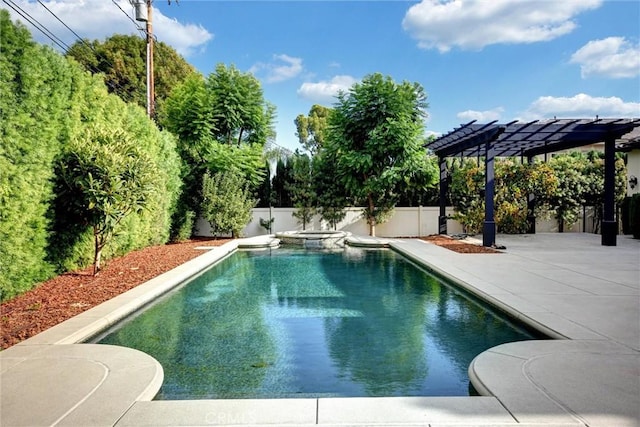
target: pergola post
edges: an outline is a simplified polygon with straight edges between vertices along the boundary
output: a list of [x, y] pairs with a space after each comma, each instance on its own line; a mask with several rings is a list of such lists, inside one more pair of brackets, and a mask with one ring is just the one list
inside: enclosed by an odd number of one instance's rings
[[443, 157], [439, 157], [440, 182], [439, 191], [439, 206], [438, 229], [438, 234], [447, 234], [446, 200], [446, 196], [448, 191], [448, 184], [446, 164], [446, 159]]
[[[527, 222], [528, 226], [527, 233], [532, 234], [536, 234], [536, 218], [535, 214], [536, 202], [535, 194], [529, 192], [527, 202]], [[529, 166], [533, 165], [534, 161], [534, 156], [528, 156], [528, 164]]]
[[615, 139], [609, 136], [605, 141], [605, 156], [604, 196], [603, 216], [602, 225], [602, 235], [601, 242], [603, 246], [616, 246], [617, 242], [618, 226], [616, 218], [615, 191]]
[[494, 163], [495, 151], [492, 140], [487, 140], [485, 143], [485, 220], [483, 226], [483, 246], [492, 246], [495, 244], [496, 228], [494, 218]]

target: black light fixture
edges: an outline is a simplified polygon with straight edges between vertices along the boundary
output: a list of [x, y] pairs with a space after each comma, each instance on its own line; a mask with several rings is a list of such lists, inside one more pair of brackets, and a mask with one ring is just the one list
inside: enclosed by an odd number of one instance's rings
[[629, 185], [631, 189], [633, 189], [637, 186], [638, 182], [638, 178], [636, 176], [632, 175], [629, 178]]

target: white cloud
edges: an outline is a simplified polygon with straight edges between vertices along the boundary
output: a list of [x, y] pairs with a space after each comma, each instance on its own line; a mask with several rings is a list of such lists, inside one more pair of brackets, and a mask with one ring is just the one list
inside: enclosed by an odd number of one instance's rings
[[264, 63], [260, 62], [253, 65], [249, 71], [254, 74], [258, 74], [263, 70], [267, 70], [266, 82], [271, 83], [279, 82], [291, 79], [299, 75], [303, 70], [302, 59], [289, 56], [285, 54], [281, 54], [279, 55], [273, 55], [274, 62], [270, 63]]
[[479, 122], [490, 122], [496, 120], [500, 120], [505, 108], [498, 107], [490, 110], [481, 111], [469, 110], [458, 113], [457, 117], [462, 120], [469, 121], [475, 120]]
[[309, 82], [303, 83], [296, 93], [303, 98], [313, 102], [324, 103], [333, 103], [339, 91], [347, 91], [358, 80], [348, 75], [337, 75], [329, 81], [322, 81], [314, 83]]
[[581, 65], [581, 74], [583, 78], [587, 78], [591, 76], [600, 76], [614, 78], [631, 78], [640, 75], [640, 44], [634, 45], [622, 37], [608, 37], [607, 39], [595, 40], [589, 42], [574, 53], [571, 58], [570, 62]]
[[557, 117], [558, 118], [595, 118], [597, 114], [600, 118], [614, 117], [626, 118], [635, 117], [640, 117], [640, 103], [634, 102], [626, 102], [617, 97], [593, 97], [584, 93], [580, 93], [572, 97], [560, 97], [544, 96], [539, 98], [531, 104], [521, 119], [526, 121], [531, 120]]
[[403, 28], [418, 40], [419, 47], [426, 49], [437, 49], [441, 52], [446, 52], [455, 47], [466, 49], [481, 49], [487, 45], [498, 44], [530, 43], [551, 40], [571, 32], [577, 25], [572, 19], [581, 12], [599, 7], [603, 0], [565, 0], [559, 1], [505, 0], [424, 0], [408, 9], [402, 23]]
[[[100, 0], [46, 0], [42, 2], [58, 17], [83, 38], [102, 40], [114, 34], [139, 34], [134, 24], [112, 1]], [[182, 55], [187, 56], [204, 48], [209, 41], [213, 39], [213, 35], [200, 25], [192, 24], [185, 24], [164, 15], [158, 10], [153, 8], [153, 25], [155, 37], [171, 46]], [[34, 1], [22, 0], [13, 0], [17, 5], [68, 45], [71, 45], [78, 39], [40, 4]], [[29, 24], [12, 10], [8, 9], [12, 14], [12, 19], [18, 19], [24, 22], [31, 31], [36, 40], [48, 44], [52, 44], [51, 40]], [[128, 0], [116, 0], [120, 7], [128, 14], [133, 17], [133, 8]], [[145, 23], [138, 23], [142, 29]]]

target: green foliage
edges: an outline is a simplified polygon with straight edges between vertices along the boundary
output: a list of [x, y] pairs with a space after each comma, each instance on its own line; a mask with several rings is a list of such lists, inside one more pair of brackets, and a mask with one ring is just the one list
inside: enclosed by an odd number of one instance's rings
[[313, 156], [323, 147], [327, 130], [328, 118], [332, 109], [315, 104], [311, 108], [308, 116], [298, 115], [294, 121], [297, 131], [296, 135], [301, 145]]
[[[510, 234], [527, 233], [529, 225], [527, 219], [529, 215], [538, 215], [547, 211], [549, 199], [556, 193], [558, 182], [551, 168], [545, 163], [522, 164], [518, 159], [508, 158], [496, 161], [495, 174], [495, 222], [500, 232]], [[531, 194], [536, 199], [536, 212], [528, 212], [528, 199]]]
[[375, 225], [386, 220], [397, 203], [407, 183], [412, 181], [426, 164], [426, 152], [422, 146], [426, 99], [423, 88], [419, 84], [406, 82], [397, 85], [391, 78], [376, 73], [365, 77], [361, 83], [357, 83], [346, 93], [341, 93], [329, 120], [329, 128], [326, 141], [327, 149], [336, 160], [336, 178], [344, 187], [348, 195], [365, 206], [365, 217], [370, 227], [370, 234], [375, 235]]
[[65, 184], [62, 196], [65, 201], [72, 205], [70, 211], [75, 211], [82, 222], [92, 228], [94, 243], [94, 275], [100, 270], [102, 250], [120, 228], [121, 223], [130, 213], [140, 213], [154, 190], [153, 180], [157, 172], [149, 156], [140, 150], [125, 132], [117, 129], [89, 128], [83, 137], [71, 141], [61, 162], [60, 177]]
[[[525, 233], [528, 229], [527, 217], [534, 214], [539, 215], [547, 210], [549, 201], [556, 192], [558, 183], [552, 169], [545, 163], [522, 164], [518, 159], [505, 158], [497, 160], [495, 164], [495, 207], [494, 218], [499, 232], [512, 234]], [[454, 161], [451, 166], [451, 175], [450, 196], [456, 211], [454, 218], [460, 222], [467, 233], [476, 234], [482, 231], [485, 211], [484, 196], [485, 177], [484, 172], [484, 162], [479, 167], [476, 160], [466, 159], [460, 162]], [[536, 200], [536, 213], [528, 212], [528, 198], [532, 194]]]
[[169, 218], [175, 208], [177, 192], [180, 188], [180, 159], [176, 153], [175, 138], [168, 133], [159, 131], [139, 107], [126, 104], [114, 95], [109, 95], [101, 77], [92, 77], [79, 66], [50, 49], [33, 43], [28, 31], [20, 25], [12, 23], [6, 11], [0, 11], [2, 39], [0, 61], [0, 197], [0, 298], [5, 299], [27, 290], [55, 273], [86, 266], [92, 261], [93, 240], [86, 219], [72, 209], [73, 200], [64, 197], [65, 185], [59, 174], [65, 158], [75, 141], [87, 135], [87, 129], [102, 128], [108, 133], [121, 131], [151, 161], [155, 170], [161, 171], [153, 179], [156, 190], [145, 200], [148, 210], [128, 215], [119, 224], [122, 233], [114, 237], [103, 254], [103, 259], [151, 244], [163, 243], [168, 238]]
[[264, 101], [263, 94], [259, 81], [250, 73], [242, 73], [233, 65], [227, 68], [224, 64], [218, 64], [214, 73], [209, 76], [206, 84], [212, 105], [214, 134], [215, 139], [222, 144], [235, 144], [239, 146], [244, 143], [264, 145], [268, 139], [276, 135], [272, 126], [276, 108]]
[[449, 187], [449, 192], [451, 201], [456, 211], [453, 218], [460, 222], [465, 232], [471, 234], [476, 234], [481, 232], [484, 219], [484, 201], [482, 192], [484, 189], [484, 168], [477, 165], [476, 162], [470, 159], [465, 159], [459, 163], [453, 162], [450, 168], [451, 181]]
[[256, 204], [256, 200], [252, 199], [245, 179], [238, 174], [231, 172], [220, 172], [212, 175], [208, 172], [203, 176], [202, 191], [202, 216], [210, 223], [213, 234], [231, 233], [233, 237], [238, 237], [243, 228], [251, 221], [251, 210]]
[[[604, 159], [602, 153], [592, 152], [586, 154], [578, 152], [554, 156], [549, 163], [559, 180], [558, 191], [550, 202], [555, 210], [560, 231], [563, 231], [565, 226], [570, 227], [579, 219], [581, 211], [583, 205], [595, 206], [594, 228], [597, 232], [601, 220], [604, 191]], [[626, 168], [622, 158], [618, 158], [615, 162], [615, 199], [617, 204], [621, 204], [626, 192]]]
[[291, 158], [292, 168], [292, 182], [286, 186], [291, 195], [291, 199], [296, 210], [291, 214], [301, 222], [304, 230], [306, 229], [306, 225], [311, 221], [315, 213], [315, 208], [316, 196], [314, 186], [312, 165], [311, 160], [307, 155], [297, 153]]
[[49, 278], [53, 273], [52, 265], [46, 261], [46, 250], [48, 242], [50, 221], [46, 214], [53, 195], [52, 176], [52, 164], [60, 149], [60, 140], [67, 125], [66, 109], [70, 98], [71, 84], [70, 70], [65, 60], [49, 48], [34, 44], [27, 29], [20, 24], [13, 24], [7, 11], [0, 9], [0, 31], [2, 38], [0, 60], [0, 163], [0, 299], [4, 300], [29, 289], [37, 282]]
[[[116, 34], [103, 41], [79, 41], [72, 45], [66, 55], [76, 60], [88, 71], [92, 73], [101, 73], [110, 93], [114, 93], [126, 102], [132, 102], [146, 109], [146, 41], [139, 36]], [[156, 107], [162, 112], [162, 105], [173, 89], [189, 76], [195, 73], [194, 68], [170, 46], [162, 42], [155, 42], [154, 47], [154, 86], [156, 97]]]
[[160, 116], [162, 125], [178, 136], [178, 148], [183, 164], [182, 176], [184, 184], [172, 226], [172, 236], [184, 235], [190, 213], [201, 216], [203, 176], [208, 172], [212, 174], [229, 171], [242, 176], [248, 181], [251, 191], [255, 191], [263, 182], [265, 173], [263, 151], [264, 143], [275, 134], [273, 128], [274, 108], [264, 100], [260, 84], [252, 75], [240, 73], [236, 68], [219, 64], [214, 72], [206, 79], [199, 75], [192, 75], [176, 88], [167, 100]]
[[[583, 172], [585, 176], [585, 192], [583, 195], [585, 205], [595, 207], [593, 219], [593, 230], [597, 233], [602, 220], [602, 207], [604, 204], [604, 153], [600, 152], [592, 151], [587, 153], [583, 160], [585, 164]], [[622, 204], [626, 194], [626, 167], [623, 158], [617, 158], [615, 161], [615, 201], [617, 205]]]
[[289, 159], [285, 159], [279, 158], [276, 163], [275, 175], [272, 177], [271, 184], [272, 199], [274, 207], [292, 207], [293, 205], [290, 192], [290, 185], [293, 180], [293, 175], [292, 164]]
[[322, 219], [325, 221], [335, 230], [337, 225], [346, 215], [345, 207], [348, 205], [348, 199], [345, 194], [344, 189], [335, 178], [336, 174], [336, 161], [332, 153], [327, 150], [322, 150], [318, 155], [314, 156], [312, 166], [314, 186], [316, 194], [316, 208]]
[[559, 183], [557, 191], [551, 201], [551, 205], [555, 212], [559, 227], [560, 232], [564, 231], [565, 225], [568, 229], [578, 220], [581, 209], [585, 201], [584, 196], [587, 190], [588, 186], [587, 178], [585, 174], [585, 170], [586, 164], [584, 156], [577, 152], [567, 155], [564, 154], [553, 157], [549, 163], [553, 169]]

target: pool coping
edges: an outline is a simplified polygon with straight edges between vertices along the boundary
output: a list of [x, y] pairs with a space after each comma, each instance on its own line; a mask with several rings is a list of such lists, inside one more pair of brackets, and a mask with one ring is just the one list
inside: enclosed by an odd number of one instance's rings
[[[394, 424], [521, 425], [525, 423], [542, 423], [558, 425], [588, 425], [592, 419], [575, 411], [563, 396], [548, 392], [577, 373], [560, 372], [540, 383], [540, 373], [534, 369], [540, 365], [553, 372], [553, 365], [573, 359], [577, 366], [593, 366], [594, 360], [606, 361], [613, 357], [628, 370], [638, 363], [638, 350], [614, 341], [603, 339], [561, 340], [512, 343], [490, 349], [475, 358], [469, 369], [470, 379], [484, 397], [350, 398], [176, 401], [170, 402], [150, 401], [162, 385], [162, 369], [155, 359], [134, 350], [120, 347], [79, 344], [120, 320], [243, 246], [243, 240], [236, 240], [215, 248], [188, 262], [131, 290], [8, 349], [0, 352], [0, 425], [231, 425], [274, 424], [291, 425], [314, 424], [337, 425]], [[385, 239], [383, 243], [424, 266], [452, 279], [469, 290], [546, 333], [559, 338], [571, 335], [559, 332], [477, 287], [447, 267], [428, 260], [423, 251], [442, 259], [446, 249], [416, 241]], [[623, 411], [623, 417], [607, 416], [606, 421], [614, 420], [617, 425], [632, 425], [640, 420]], [[56, 405], [33, 406], [33, 398], [55, 396]], [[260, 239], [253, 238], [245, 243], [249, 247], [260, 246]], [[368, 241], [378, 248], [381, 242], [367, 237], [358, 242]], [[267, 247], [274, 245], [273, 236], [266, 236]], [[65, 390], [78, 391], [68, 398]], [[612, 372], [613, 378], [619, 378], [619, 372]], [[630, 405], [638, 403], [632, 395]]]

